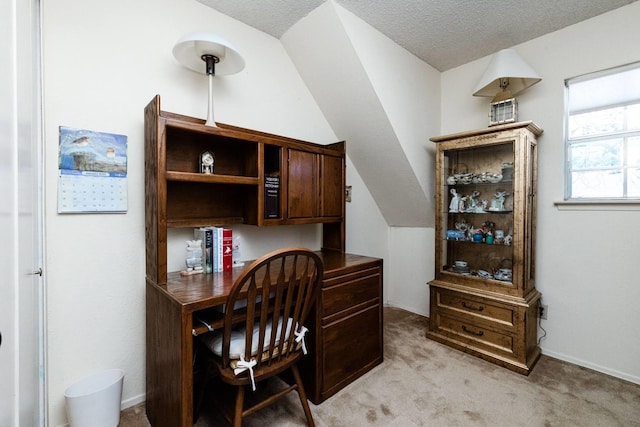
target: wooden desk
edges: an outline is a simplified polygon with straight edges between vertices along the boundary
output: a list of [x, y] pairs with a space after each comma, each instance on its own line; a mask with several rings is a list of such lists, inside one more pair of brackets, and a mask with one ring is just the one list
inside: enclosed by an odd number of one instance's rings
[[[383, 358], [382, 325], [382, 260], [334, 251], [318, 251], [324, 265], [322, 295], [308, 321], [312, 333], [306, 343], [310, 353], [303, 358], [301, 369], [309, 399], [315, 403], [321, 402], [381, 362]], [[193, 335], [207, 332], [207, 327], [196, 319], [205, 318], [214, 327], [222, 326], [222, 316], [215, 316], [215, 307], [224, 304], [235, 279], [242, 273], [242, 267], [231, 271], [206, 275], [182, 276], [177, 272], [168, 274], [166, 285], [158, 285], [147, 279], [146, 286], [146, 412], [152, 427], [193, 426]]]

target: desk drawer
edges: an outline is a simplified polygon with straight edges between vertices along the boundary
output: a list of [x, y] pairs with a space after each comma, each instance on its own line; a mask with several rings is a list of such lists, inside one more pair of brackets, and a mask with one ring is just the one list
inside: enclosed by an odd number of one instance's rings
[[436, 301], [437, 307], [440, 312], [448, 312], [452, 315], [467, 316], [487, 322], [492, 322], [511, 330], [515, 327], [517, 315], [517, 311], [513, 306], [477, 296], [472, 296], [456, 292], [438, 288], [436, 291]]
[[347, 309], [355, 308], [362, 304], [378, 299], [378, 304], [381, 291], [381, 276], [378, 268], [369, 270], [367, 275], [358, 274], [356, 273], [342, 276], [326, 281], [322, 290], [321, 302], [322, 312], [321, 316], [326, 317]]
[[512, 359], [518, 358], [517, 340], [515, 335], [492, 329], [488, 326], [478, 322], [474, 323], [465, 321], [464, 319], [453, 316], [449, 316], [439, 312], [435, 313], [436, 319], [436, 331], [450, 339], [458, 341], [475, 348], [486, 350], [493, 354], [502, 355]]

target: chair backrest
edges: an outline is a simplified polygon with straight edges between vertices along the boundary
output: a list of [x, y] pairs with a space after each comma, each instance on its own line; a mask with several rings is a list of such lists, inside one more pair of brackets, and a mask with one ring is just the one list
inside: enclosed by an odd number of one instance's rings
[[249, 361], [253, 359], [257, 362], [256, 369], [263, 365], [283, 361], [283, 359], [299, 357], [300, 341], [296, 342], [296, 333], [300, 333], [320, 290], [320, 284], [323, 274], [323, 264], [317, 254], [305, 248], [295, 247], [278, 250], [267, 254], [250, 264], [235, 282], [227, 300], [225, 315], [222, 349], [222, 364], [227, 367], [232, 359], [237, 359], [238, 355], [230, 355], [230, 345], [233, 331], [238, 329], [240, 324], [244, 325], [245, 334], [244, 351], [244, 360]]

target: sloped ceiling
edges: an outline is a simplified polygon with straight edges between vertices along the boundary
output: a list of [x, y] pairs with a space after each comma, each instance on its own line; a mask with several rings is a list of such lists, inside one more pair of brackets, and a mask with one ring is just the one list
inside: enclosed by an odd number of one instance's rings
[[[433, 227], [435, 219], [433, 201], [433, 156], [425, 152], [418, 155], [408, 148], [425, 148], [429, 137], [439, 133], [439, 122], [420, 128], [420, 119], [408, 125], [389, 114], [393, 109], [383, 91], [389, 82], [373, 81], [371, 65], [364, 62], [348, 33], [352, 24], [346, 24], [337, 11], [344, 10], [364, 22], [438, 71], [444, 71], [628, 4], [635, 0], [481, 0], [205, 0], [197, 1], [281, 40], [331, 126], [340, 139], [347, 139], [347, 153], [390, 227]], [[309, 55], [329, 48], [332, 53], [340, 55], [340, 67], [322, 68], [327, 65], [321, 55]], [[433, 103], [439, 101], [439, 85], [431, 83], [438, 92], [430, 94]], [[308, 34], [316, 34], [312, 41]], [[409, 102], [414, 93], [405, 98]]]
[[501, 49], [516, 45], [631, 3], [637, 0], [460, 0], [261, 0], [197, 0], [202, 3], [238, 20], [278, 38], [302, 18], [327, 1], [334, 1], [436, 69], [444, 71], [491, 54]]
[[[419, 227], [432, 226], [434, 221], [433, 198], [433, 167], [427, 165], [432, 156], [418, 148], [428, 146], [425, 114], [422, 109], [424, 101], [415, 106], [409, 98], [428, 98], [427, 75], [419, 73], [409, 86], [412, 93], [395, 103], [382, 88], [386, 83], [391, 85], [391, 91], [397, 93], [398, 85], [405, 86], [399, 77], [390, 81], [385, 77], [382, 84], [374, 77], [377, 73], [370, 67], [379, 68], [378, 51], [372, 52], [354, 39], [350, 31], [357, 31], [333, 4], [324, 4], [296, 24], [281, 39], [286, 50], [336, 135], [346, 140], [347, 153], [390, 227]], [[432, 120], [432, 131], [437, 132], [440, 120]], [[316, 52], [331, 52], [331, 61]], [[389, 111], [403, 111], [402, 120]], [[424, 68], [428, 67], [412, 56], [413, 63], [420, 63]], [[435, 85], [439, 94], [439, 78], [435, 78]], [[406, 151], [405, 144], [412, 146]], [[439, 104], [439, 95], [434, 103]]]

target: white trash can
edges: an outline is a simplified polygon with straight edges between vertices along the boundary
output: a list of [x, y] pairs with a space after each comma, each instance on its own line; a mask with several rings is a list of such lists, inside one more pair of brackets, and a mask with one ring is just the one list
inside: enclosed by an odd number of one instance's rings
[[93, 374], [82, 379], [72, 385], [65, 390], [65, 395], [67, 416], [71, 427], [117, 427], [120, 419], [120, 411], [124, 372], [118, 369], [110, 369]]

